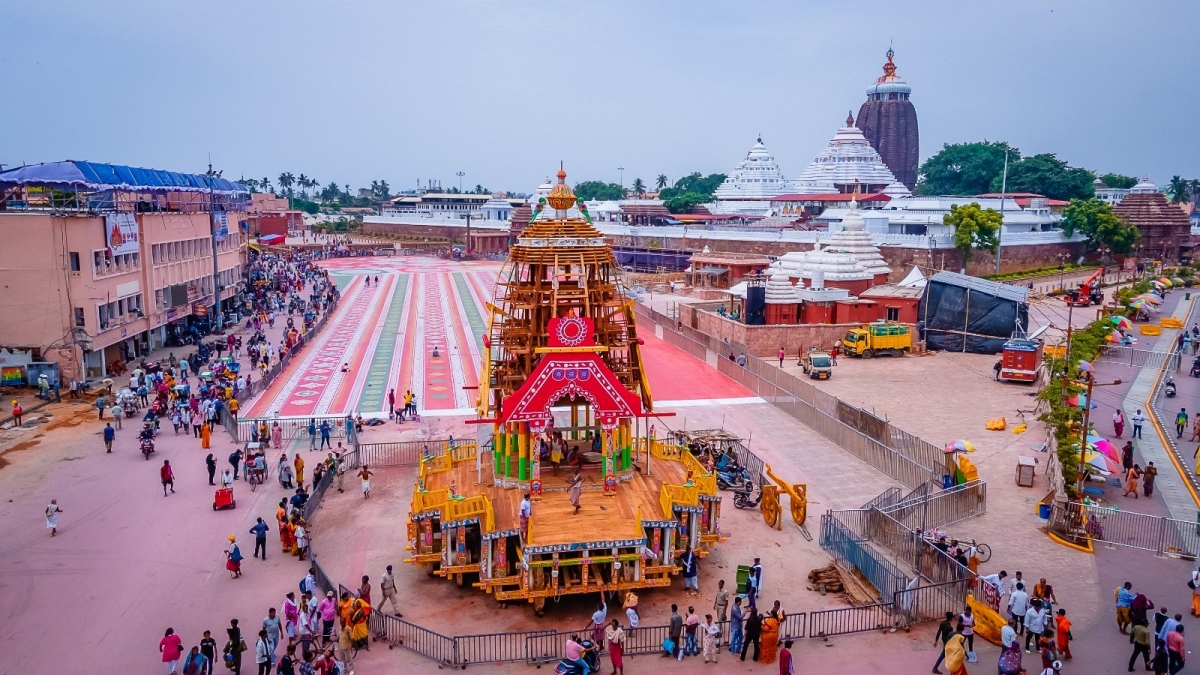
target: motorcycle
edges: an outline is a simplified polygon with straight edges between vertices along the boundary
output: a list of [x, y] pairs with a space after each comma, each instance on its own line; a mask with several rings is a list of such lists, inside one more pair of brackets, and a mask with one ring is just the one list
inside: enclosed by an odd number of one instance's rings
[[147, 461], [151, 457], [149, 455], [155, 451], [153, 440], [149, 438], [143, 438], [141, 441], [141, 451]]
[[1164, 391], [1167, 398], [1172, 398], [1176, 396], [1176, 386], [1172, 379], [1168, 379], [1165, 385]]
[[756, 497], [754, 496], [755, 486], [753, 483], [747, 483], [741, 488], [735, 490], [733, 499], [735, 507], [742, 509], [754, 509], [758, 507], [762, 499], [762, 495], [761, 488], [758, 492]]
[[584, 675], [584, 673], [598, 673], [601, 667], [600, 659], [594, 644], [591, 640], [576, 640], [584, 649], [579, 660], [575, 661], [564, 658], [560, 660], [554, 671], [554, 675]]
[[738, 490], [744, 485], [748, 485], [753, 481], [748, 471], [739, 467], [732, 467], [724, 470], [720, 469], [716, 470], [717, 486], [723, 490]]
[[1200, 377], [1200, 357], [1196, 358], [1191, 366], [1190, 375], [1193, 377]]

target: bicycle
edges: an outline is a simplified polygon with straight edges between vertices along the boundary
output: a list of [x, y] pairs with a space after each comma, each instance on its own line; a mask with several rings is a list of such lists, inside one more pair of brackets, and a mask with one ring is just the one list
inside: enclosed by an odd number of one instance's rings
[[976, 550], [977, 557], [980, 563], [985, 563], [989, 561], [992, 555], [991, 547], [986, 544], [978, 542], [973, 539], [969, 540], [960, 540], [960, 544], [966, 544], [975, 548]]

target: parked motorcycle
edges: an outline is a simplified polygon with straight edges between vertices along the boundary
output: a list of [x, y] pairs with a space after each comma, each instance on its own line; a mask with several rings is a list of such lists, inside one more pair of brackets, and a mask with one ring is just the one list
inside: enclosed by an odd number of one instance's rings
[[1172, 379], [1168, 379], [1166, 383], [1164, 388], [1165, 394], [1167, 398], [1174, 398], [1176, 395], [1176, 386]]
[[716, 470], [717, 486], [723, 490], [735, 490], [739, 489], [744, 485], [749, 485], [752, 481], [752, 477], [748, 471], [739, 467], [734, 467], [727, 469], [720, 469]]
[[735, 507], [742, 509], [754, 509], [758, 507], [762, 499], [762, 493], [760, 488], [757, 492], [757, 496], [755, 496], [755, 485], [751, 482], [749, 482], [739, 489], [734, 490], [734, 495], [733, 499]]

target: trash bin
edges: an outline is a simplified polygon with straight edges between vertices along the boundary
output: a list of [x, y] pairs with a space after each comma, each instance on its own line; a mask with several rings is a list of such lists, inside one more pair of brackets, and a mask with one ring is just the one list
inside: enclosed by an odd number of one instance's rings
[[943, 474], [943, 489], [948, 489], [954, 486], [954, 477], [948, 474]]
[[1051, 513], [1051, 505], [1043, 503], [1039, 505], [1038, 513], [1040, 518], [1044, 520], [1049, 520]]

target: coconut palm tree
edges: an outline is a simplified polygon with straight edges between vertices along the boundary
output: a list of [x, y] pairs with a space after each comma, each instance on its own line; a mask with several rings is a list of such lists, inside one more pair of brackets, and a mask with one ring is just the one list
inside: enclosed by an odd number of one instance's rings
[[259, 184], [257, 180], [253, 179], [248, 179], [244, 178], [240, 178], [238, 182], [245, 186], [252, 193], [257, 192]]
[[264, 192], [269, 192], [273, 193], [272, 185], [269, 178], [264, 176], [259, 182], [260, 189]]
[[1192, 179], [1189, 183], [1189, 188], [1193, 202], [1200, 202], [1200, 179]]
[[308, 185], [308, 177], [302, 173], [297, 177], [296, 182], [297, 186], [301, 189], [301, 197], [307, 201], [308, 195], [307, 191]]
[[646, 192], [646, 187], [644, 181], [640, 178], [636, 178], [632, 185], [632, 192], [634, 196], [640, 198], [645, 196]]
[[278, 180], [278, 185], [289, 198], [293, 194], [292, 187], [295, 183], [295, 177], [289, 172], [284, 172], [279, 175]]
[[668, 182], [668, 178], [665, 174], [661, 174], [656, 178], [656, 183], [657, 189], [661, 191], [663, 189], [667, 186]]
[[1178, 175], [1172, 177], [1168, 186], [1168, 190], [1171, 194], [1171, 202], [1177, 204], [1185, 202], [1190, 199], [1191, 189], [1190, 181], [1183, 179]]

